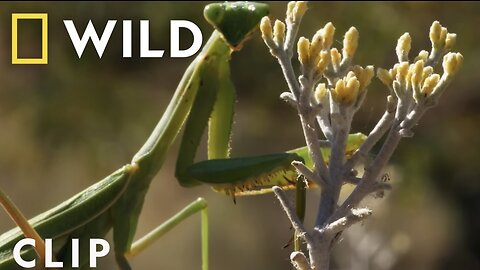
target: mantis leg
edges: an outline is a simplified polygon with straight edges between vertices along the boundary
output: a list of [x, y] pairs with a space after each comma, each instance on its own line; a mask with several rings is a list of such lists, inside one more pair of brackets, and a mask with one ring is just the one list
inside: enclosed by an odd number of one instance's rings
[[[233, 86], [230, 81], [229, 74], [228, 68], [231, 49], [223, 40], [218, 40], [214, 45], [215, 50], [211, 50], [207, 52], [198, 67], [198, 72], [196, 78], [199, 82], [198, 90], [187, 121], [185, 125], [185, 129], [180, 147], [176, 169], [176, 175], [181, 185], [186, 186], [191, 186], [201, 184], [196, 180], [186, 173], [187, 170], [194, 162], [198, 147], [208, 122], [210, 119], [209, 138], [209, 152], [212, 145], [218, 146], [213, 153], [214, 156], [226, 157], [227, 153], [232, 121], [234, 94]], [[226, 97], [228, 102], [223, 102]], [[209, 153], [209, 159], [213, 154]], [[226, 124], [222, 123], [225, 121], [229, 122]], [[221, 112], [217, 112], [220, 108]], [[226, 85], [228, 88], [224, 89]]]
[[219, 63], [218, 73], [219, 71], [219, 77], [217, 94], [214, 107], [209, 121], [208, 132], [208, 159], [228, 158], [230, 150], [230, 140], [233, 122], [235, 95], [235, 88], [230, 78], [230, 67], [228, 61], [223, 61]]
[[[296, 187], [296, 197], [295, 195], [296, 204], [295, 202], [296, 207], [296, 211], [298, 216], [302, 222], [304, 221], [306, 208], [306, 179], [301, 175], [300, 174], [297, 178]], [[294, 250], [297, 251], [301, 251], [301, 238], [295, 230], [294, 237]]]
[[138, 240], [133, 243], [129, 251], [124, 255], [128, 258], [134, 257], [146, 248], [154, 243], [154, 242], [181, 222], [199, 211], [201, 212], [201, 232], [202, 254], [202, 270], [208, 270], [208, 222], [207, 203], [204, 198], [199, 198], [191, 203], [183, 209], [159, 226]]

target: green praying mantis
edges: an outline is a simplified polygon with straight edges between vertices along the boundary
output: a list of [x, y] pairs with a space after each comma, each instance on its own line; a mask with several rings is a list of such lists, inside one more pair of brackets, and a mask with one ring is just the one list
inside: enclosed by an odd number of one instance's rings
[[[305, 147], [283, 153], [240, 158], [229, 158], [229, 147], [235, 97], [235, 90], [230, 78], [230, 55], [240, 49], [243, 43], [257, 27], [260, 19], [268, 14], [267, 4], [242, 2], [236, 3], [209, 4], [203, 13], [215, 30], [199, 54], [188, 67], [163, 115], [145, 144], [134, 156], [131, 162], [57, 206], [27, 221], [16, 215], [14, 209], [6, 211], [17, 217], [16, 221], [20, 227], [30, 229], [30, 234], [24, 229], [16, 228], [0, 235], [0, 269], [21, 269], [13, 259], [12, 250], [15, 244], [27, 235], [36, 233], [41, 239], [52, 238], [56, 260], [63, 262], [66, 269], [72, 266], [72, 238], [79, 238], [80, 254], [77, 262], [80, 269], [88, 269], [88, 240], [93, 237], [102, 237], [112, 229], [116, 262], [120, 269], [131, 269], [127, 259], [137, 254], [181, 221], [197, 212], [202, 212], [202, 269], [208, 269], [208, 224], [205, 199], [197, 199], [169, 220], [139, 240], [133, 241], [146, 193], [153, 178], [161, 168], [172, 143], [185, 124], [185, 129], [182, 139], [175, 173], [180, 185], [187, 187], [208, 183], [214, 190], [233, 196], [262, 194], [270, 191], [270, 186], [277, 185], [290, 189], [295, 188], [298, 174], [292, 165], [292, 161], [302, 161], [309, 167], [313, 166]], [[208, 160], [196, 163], [194, 159], [203, 134], [208, 125]], [[37, 259], [42, 263], [45, 255], [38, 247], [22, 249], [21, 256], [25, 261]], [[349, 136], [349, 141], [346, 151], [354, 152], [366, 137], [362, 134], [354, 134]], [[0, 197], [5, 205], [12, 205], [4, 194], [0, 191]], [[322, 153], [327, 157], [330, 149], [324, 148]]]

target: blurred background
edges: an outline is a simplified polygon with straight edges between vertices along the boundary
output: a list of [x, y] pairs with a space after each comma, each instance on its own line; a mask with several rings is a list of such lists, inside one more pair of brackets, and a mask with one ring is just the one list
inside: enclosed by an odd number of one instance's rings
[[[56, 205], [127, 163], [145, 140], [162, 114], [191, 58], [169, 60], [169, 20], [186, 18], [201, 27], [205, 42], [212, 30], [202, 17], [203, 2], [175, 3], [114, 2], [106, 3], [4, 3], [0, 7], [0, 186], [29, 218]], [[412, 55], [430, 47], [428, 32], [432, 21], [437, 20], [459, 37], [455, 49], [464, 55], [464, 64], [438, 106], [427, 113], [415, 131], [415, 138], [403, 140], [386, 170], [391, 176], [394, 187], [382, 200], [370, 198], [363, 203], [375, 209], [374, 216], [346, 233], [337, 247], [333, 269], [480, 269], [480, 172], [478, 159], [480, 148], [480, 79], [480, 52], [478, 48], [480, 4], [467, 2], [400, 2], [318, 3], [310, 3], [299, 34], [309, 37], [331, 20], [336, 28], [336, 46], [340, 48], [344, 32], [353, 25], [360, 31], [360, 43], [355, 60], [358, 64], [389, 68], [397, 61], [394, 51], [397, 38], [407, 31], [412, 35]], [[146, 199], [137, 234], [143, 235], [199, 196], [208, 199], [211, 229], [211, 269], [291, 269], [288, 257], [290, 250], [281, 248], [290, 238], [289, 223], [273, 195], [237, 199], [236, 206], [231, 198], [212, 192], [209, 187], [181, 188], [172, 174], [179, 144], [175, 144], [164, 167], [153, 182]], [[232, 147], [233, 156], [271, 153], [298, 147], [304, 143], [296, 113], [277, 97], [286, 89], [279, 66], [271, 56], [257, 33], [232, 60], [232, 76], [238, 92]], [[133, 269], [200, 269], [200, 216], [194, 216], [176, 228], [132, 261]], [[11, 12], [47, 12], [49, 17], [49, 65], [11, 65]], [[103, 56], [100, 60], [90, 42], [79, 60], [63, 24], [63, 19], [73, 19], [81, 34], [90, 18], [100, 33], [109, 19], [119, 20]], [[377, 80], [373, 81], [364, 106], [355, 117], [353, 131], [368, 133], [384, 111], [387, 89]], [[39, 56], [40, 24], [24, 21], [19, 26], [19, 57]], [[139, 19], [150, 19], [150, 48], [167, 50], [164, 59], [142, 59], [138, 57]], [[122, 59], [121, 19], [133, 20], [133, 59]], [[307, 224], [312, 224], [317, 209], [318, 191], [313, 190], [309, 192]], [[271, 17], [283, 19], [287, 2], [271, 3]], [[0, 212], [0, 233], [14, 226], [6, 213]], [[112, 269], [114, 264], [112, 256], [102, 261], [101, 269]], [[183, 32], [182, 46], [189, 46], [191, 37]], [[205, 159], [203, 152], [197, 158]]]

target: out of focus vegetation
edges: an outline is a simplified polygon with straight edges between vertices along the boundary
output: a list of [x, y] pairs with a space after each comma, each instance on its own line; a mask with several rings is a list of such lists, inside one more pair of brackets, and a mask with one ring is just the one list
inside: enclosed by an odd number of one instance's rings
[[[212, 29], [201, 16], [205, 3], [113, 3], [30, 3], [1, 3], [0, 12], [0, 185], [29, 217], [54, 206], [127, 162], [143, 143], [161, 115], [186, 67], [192, 59], [138, 59], [138, 42], [133, 43], [134, 58], [123, 60], [121, 22], [117, 24], [103, 57], [99, 59], [91, 43], [79, 60], [63, 25], [63, 19], [72, 19], [81, 33], [90, 18], [100, 32], [108, 19], [132, 19], [134, 28], [133, 40], [138, 41], [140, 19], [150, 19], [150, 43], [152, 48], [169, 49], [169, 19], [186, 19], [195, 22], [202, 30], [205, 41]], [[360, 236], [370, 235], [368, 247], [378, 247], [392, 256], [372, 258], [371, 269], [385, 269], [387, 258], [394, 269], [480, 269], [480, 169], [478, 165], [480, 146], [480, 51], [479, 46], [480, 4], [465, 2], [402, 2], [320, 3], [311, 3], [301, 28], [301, 34], [310, 37], [327, 22], [332, 21], [337, 29], [337, 43], [340, 48], [343, 33], [353, 24], [360, 32], [360, 43], [356, 60], [361, 65], [372, 64], [377, 67], [390, 68], [395, 61], [394, 50], [397, 38], [405, 32], [411, 32], [413, 53], [429, 48], [428, 31], [433, 20], [437, 20], [458, 36], [456, 49], [464, 55], [464, 65], [438, 106], [427, 113], [415, 131], [415, 137], [403, 141], [394, 156], [389, 171], [395, 188], [384, 200], [368, 202], [376, 211], [374, 217], [358, 228]], [[151, 229], [198, 196], [205, 196], [210, 204], [212, 249], [211, 254], [212, 269], [292, 269], [288, 260], [289, 250], [281, 248], [290, 237], [289, 224], [272, 195], [237, 199], [236, 206], [229, 197], [214, 193], [207, 187], [185, 189], [180, 187], [173, 178], [176, 146], [172, 151], [165, 167], [154, 182], [148, 195], [140, 222], [139, 235]], [[241, 52], [234, 54], [232, 76], [238, 91], [238, 100], [232, 152], [234, 156], [275, 152], [301, 146], [303, 140], [297, 117], [292, 109], [279, 100], [278, 95], [286, 89], [279, 67], [267, 50], [257, 33]], [[135, 269], [200, 269], [199, 217], [195, 217], [177, 228], [132, 262]], [[15, 12], [47, 12], [49, 16], [49, 65], [11, 65], [11, 14]], [[376, 80], [370, 87], [366, 103], [354, 122], [354, 131], [369, 132], [384, 110], [386, 89]], [[360, 241], [348, 234], [338, 249], [337, 267], [342, 270], [363, 251], [358, 248]], [[21, 33], [20, 53], [26, 56], [38, 49], [38, 34], [33, 26]], [[286, 3], [272, 3], [272, 17], [283, 19]], [[0, 213], [0, 232], [6, 231], [13, 225], [4, 213]], [[308, 223], [312, 221], [317, 205], [310, 204]], [[311, 191], [309, 195], [312, 202], [318, 198], [318, 191]], [[188, 46], [189, 36], [185, 34], [184, 45]]]

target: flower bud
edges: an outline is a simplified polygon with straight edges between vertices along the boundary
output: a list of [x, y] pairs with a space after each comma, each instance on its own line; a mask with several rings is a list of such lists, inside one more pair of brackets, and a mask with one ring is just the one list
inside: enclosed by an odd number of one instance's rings
[[440, 34], [440, 39], [439, 41], [442, 47], [443, 45], [444, 47], [446, 39], [448, 31], [447, 28], [443, 27], [442, 28]]
[[408, 74], [409, 66], [408, 62], [403, 62], [398, 65], [396, 79], [402, 86], [405, 86], [406, 82], [406, 78]]
[[305, 13], [307, 9], [307, 2], [305, 1], [298, 1], [296, 2], [292, 12], [292, 22], [295, 23], [299, 22]]
[[429, 53], [425, 50], [421, 50], [423, 51], [420, 51], [418, 55], [414, 60], [414, 62], [417, 62], [419, 60], [423, 60], [425, 63], [428, 59]]
[[329, 53], [326, 51], [322, 51], [320, 54], [320, 59], [317, 64], [316, 67], [316, 73], [319, 74], [323, 73], [327, 67], [331, 60], [331, 58], [330, 53]]
[[283, 46], [285, 39], [285, 24], [282, 22], [278, 20], [275, 21], [273, 32], [274, 38], [274, 39], [277, 45], [281, 47]]
[[340, 65], [341, 59], [341, 55], [336, 48], [332, 48], [330, 51], [331, 60], [332, 64], [334, 67], [338, 67]]
[[423, 71], [422, 77], [425, 78], [429, 77], [433, 72], [433, 67], [429, 66], [428, 66], [424, 68]]
[[446, 36], [445, 43], [445, 49], [446, 51], [450, 51], [452, 49], [456, 42], [456, 34], [452, 33], [448, 33]]
[[423, 60], [419, 60], [412, 65], [411, 76], [411, 81], [413, 85], [418, 85], [422, 82], [423, 78], [424, 65], [424, 61]]
[[411, 38], [409, 34], [410, 33], [404, 33], [398, 40], [396, 48], [396, 52], [399, 62], [408, 61], [408, 55], [411, 48]]
[[314, 91], [316, 101], [319, 103], [322, 103], [323, 99], [327, 96], [328, 92], [325, 83], [319, 83], [315, 89], [315, 93]]
[[391, 79], [396, 78], [398, 67], [399, 65], [400, 64], [396, 63], [393, 68], [389, 70], [390, 76], [393, 78]]
[[356, 97], [357, 99], [360, 84], [356, 77], [351, 77], [348, 79], [342, 79], [338, 80], [336, 84], [332, 95], [335, 101], [341, 104], [349, 105], [356, 101]]
[[425, 80], [421, 90], [421, 93], [427, 96], [430, 94], [438, 83], [440, 79], [440, 77], [438, 74], [434, 74], [425, 79]]
[[262, 38], [267, 41], [268, 39], [269, 41], [273, 40], [273, 36], [271, 22], [269, 17], [267, 16], [266, 16], [262, 18], [260, 25], [260, 29], [262, 34]]
[[310, 42], [309, 40], [303, 37], [300, 37], [300, 38], [297, 45], [298, 57], [299, 60], [302, 65], [307, 65], [309, 60]]
[[[321, 31], [322, 30], [320, 30], [316, 32], [312, 39], [311, 45], [310, 48], [310, 55], [314, 58], [318, 58], [321, 50], [323, 49], [323, 37]], [[315, 59], [315, 62], [318, 62], [319, 60], [320, 59]]]
[[355, 27], [351, 27], [346, 33], [343, 42], [343, 57], [348, 58], [352, 58], [355, 53], [357, 49], [358, 45], [359, 34], [357, 29]]
[[456, 73], [461, 65], [463, 61], [463, 56], [459, 53], [449, 53], [444, 56], [442, 65], [445, 73], [449, 75], [452, 75]]
[[431, 28], [430, 26], [430, 31], [429, 35], [432, 45], [433, 48], [439, 48], [441, 34], [442, 30], [442, 26], [441, 25], [438, 21], [434, 21], [432, 24]]
[[290, 1], [287, 6], [286, 18], [291, 21], [293, 17], [293, 11], [295, 7], [296, 3], [295, 1]]
[[393, 78], [388, 70], [380, 68], [378, 68], [377, 71], [377, 76], [382, 83], [389, 87], [391, 87], [393, 82]]
[[360, 85], [360, 92], [364, 91], [368, 85], [370, 85], [372, 79], [374, 75], [374, 67], [371, 65], [367, 66], [362, 70], [362, 71], [360, 75], [357, 75]]
[[324, 48], [327, 49], [328, 49], [332, 46], [334, 37], [335, 29], [334, 25], [330, 22], [329, 21], [321, 30], [323, 35], [324, 41]]

